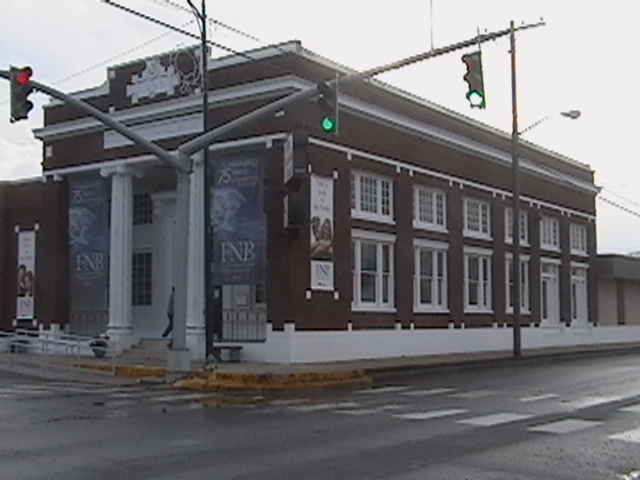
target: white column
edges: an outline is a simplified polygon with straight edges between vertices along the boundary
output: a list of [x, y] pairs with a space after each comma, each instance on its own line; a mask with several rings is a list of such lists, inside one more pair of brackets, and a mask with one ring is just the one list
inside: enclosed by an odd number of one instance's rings
[[204, 226], [205, 215], [204, 208], [204, 165], [202, 153], [194, 157], [193, 170], [191, 174], [189, 212], [189, 239], [187, 293], [186, 346], [189, 351], [193, 360], [204, 360], [206, 352], [205, 317], [205, 293], [204, 270], [205, 261]]
[[132, 172], [122, 166], [111, 168], [105, 168], [100, 172], [104, 176], [111, 176], [111, 208], [109, 282], [109, 319], [107, 329], [107, 334], [114, 343], [118, 352], [128, 348], [133, 344], [132, 311], [132, 253], [133, 209]]

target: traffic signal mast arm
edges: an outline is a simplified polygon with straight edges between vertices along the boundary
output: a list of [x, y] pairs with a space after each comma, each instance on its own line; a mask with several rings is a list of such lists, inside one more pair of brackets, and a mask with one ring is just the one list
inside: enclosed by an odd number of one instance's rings
[[[84, 102], [64, 93], [31, 80], [27, 83], [35, 90], [40, 91], [69, 104], [73, 105], [89, 114], [140, 146], [144, 147], [181, 172], [190, 172], [190, 163], [187, 157], [211, 144], [224, 135], [253, 122], [269, 116], [284, 108], [304, 100], [308, 100], [316, 97], [321, 93], [317, 85], [311, 88], [295, 93], [257, 109], [185, 143], [179, 149], [179, 158], [140, 136], [125, 126], [99, 110]], [[511, 33], [511, 28], [501, 31], [479, 35], [471, 39], [400, 60], [383, 66], [329, 80], [323, 82], [330, 86], [339, 81], [342, 84], [359, 79], [367, 79], [379, 74], [424, 60], [448, 53], [507, 35]], [[534, 24], [524, 25], [514, 29], [516, 31], [546, 25], [542, 21]], [[0, 69], [0, 77], [11, 80], [10, 72]]]
[[[26, 85], [36, 91], [40, 91], [66, 103], [74, 106], [92, 116], [138, 145], [149, 150], [156, 155], [162, 160], [170, 164], [179, 171], [187, 172], [190, 171], [190, 166], [157, 145], [140, 136], [132, 130], [86, 102], [79, 100], [69, 95], [47, 86], [29, 79]], [[11, 80], [11, 75], [9, 71], [0, 70], [0, 77]]]

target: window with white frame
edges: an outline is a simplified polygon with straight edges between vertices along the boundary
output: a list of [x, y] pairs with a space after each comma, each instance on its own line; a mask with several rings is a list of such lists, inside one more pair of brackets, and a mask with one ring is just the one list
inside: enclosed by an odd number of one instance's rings
[[571, 252], [572, 254], [585, 255], [587, 254], [587, 230], [586, 226], [577, 224], [570, 224], [570, 232]]
[[133, 224], [136, 225], [153, 223], [153, 203], [149, 193], [133, 194]]
[[394, 308], [394, 249], [395, 237], [392, 235], [373, 232], [354, 231], [352, 235], [352, 263], [353, 285], [353, 308], [365, 310], [389, 310]]
[[360, 172], [352, 172], [351, 179], [351, 208], [353, 217], [389, 223], [393, 221], [393, 198], [392, 181], [387, 178], [371, 174]]
[[[529, 257], [520, 257], [520, 304], [521, 312], [526, 313], [530, 313], [529, 268]], [[506, 308], [507, 313], [513, 313], [514, 307], [514, 299], [513, 264], [513, 260], [512, 255], [507, 255], [505, 267], [506, 287], [507, 291], [506, 292], [507, 303]]]
[[465, 311], [471, 311], [488, 312], [492, 311], [491, 255], [491, 251], [475, 250], [465, 250]]
[[559, 271], [560, 263], [558, 260], [544, 259], [541, 259], [541, 281], [540, 288], [541, 310], [541, 319], [544, 324], [558, 324], [560, 320], [560, 301], [559, 278]]
[[487, 238], [491, 238], [490, 213], [490, 203], [470, 198], [464, 198], [464, 234], [468, 236]]
[[416, 186], [414, 189], [414, 227], [423, 228], [442, 231], [446, 230], [446, 197], [444, 192], [436, 189], [423, 186]]
[[150, 306], [152, 303], [152, 252], [134, 252], [132, 256], [132, 306]]
[[579, 323], [585, 323], [588, 321], [587, 276], [587, 270], [586, 266], [578, 264], [572, 264], [571, 271], [571, 315], [572, 321]]
[[434, 310], [445, 311], [447, 308], [447, 252], [448, 246], [442, 243], [423, 241], [417, 240], [414, 244], [414, 303], [416, 311], [427, 310]]
[[[520, 242], [523, 245], [529, 245], [528, 216], [526, 211], [520, 210], [520, 222], [519, 226]], [[513, 208], [505, 208], [505, 239], [507, 243], [513, 243]]]
[[559, 222], [557, 218], [543, 216], [540, 221], [540, 240], [541, 248], [556, 250], [560, 250], [560, 241]]

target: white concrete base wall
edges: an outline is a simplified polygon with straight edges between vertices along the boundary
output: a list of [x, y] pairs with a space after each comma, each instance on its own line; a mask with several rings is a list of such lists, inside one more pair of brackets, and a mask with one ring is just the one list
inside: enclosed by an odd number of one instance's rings
[[[513, 332], [511, 328], [425, 329], [388, 329], [340, 331], [296, 331], [294, 323], [286, 324], [284, 331], [274, 331], [269, 324], [267, 331], [267, 337], [264, 343], [243, 344], [242, 361], [264, 362], [285, 364], [400, 357], [405, 356], [434, 355], [494, 351], [511, 351], [513, 347]], [[569, 327], [563, 326], [522, 328], [522, 350], [550, 347], [586, 346], [604, 344], [640, 342], [640, 326], [601, 326], [584, 325]]]
[[186, 347], [190, 353], [190, 359], [196, 361], [205, 359], [206, 355], [206, 337], [204, 328], [201, 329], [197, 328], [187, 328], [185, 342], [186, 340]]

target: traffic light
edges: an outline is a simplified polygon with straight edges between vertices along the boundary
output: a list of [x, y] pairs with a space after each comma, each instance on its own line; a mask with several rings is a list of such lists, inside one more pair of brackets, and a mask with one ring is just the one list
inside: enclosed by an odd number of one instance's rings
[[482, 58], [481, 51], [476, 51], [462, 56], [462, 60], [465, 64], [467, 68], [467, 71], [463, 78], [468, 83], [468, 90], [465, 97], [469, 100], [471, 108], [486, 108], [486, 103], [483, 79]]
[[10, 120], [12, 123], [23, 119], [27, 119], [29, 111], [33, 108], [33, 103], [28, 100], [29, 93], [32, 93], [33, 89], [29, 82], [32, 74], [32, 70], [29, 66], [21, 68], [10, 66]]
[[320, 82], [317, 86], [320, 95], [318, 98], [317, 103], [323, 113], [320, 119], [320, 126], [323, 132], [328, 133], [337, 134], [338, 130], [338, 95], [337, 82], [331, 85], [326, 82]]

